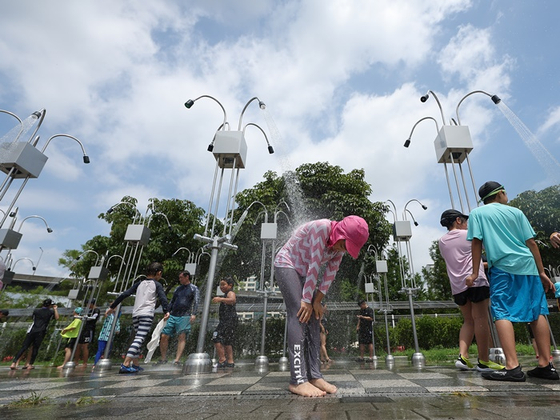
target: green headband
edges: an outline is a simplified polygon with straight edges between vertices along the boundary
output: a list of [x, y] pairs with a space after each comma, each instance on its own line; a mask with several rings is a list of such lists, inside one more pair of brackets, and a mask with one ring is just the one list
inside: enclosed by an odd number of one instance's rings
[[501, 191], [505, 191], [505, 190], [504, 186], [501, 185], [495, 189], [479, 200], [479, 203], [483, 202], [488, 198], [494, 195], [495, 195]]

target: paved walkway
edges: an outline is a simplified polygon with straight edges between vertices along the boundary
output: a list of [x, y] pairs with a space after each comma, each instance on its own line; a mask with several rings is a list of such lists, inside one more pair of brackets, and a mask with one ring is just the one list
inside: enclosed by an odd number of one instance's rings
[[[22, 370], [12, 371], [7, 367], [0, 368], [0, 419], [54, 418], [59, 419], [172, 419], [177, 418], [198, 419], [222, 418], [250, 420], [283, 419], [470, 419], [560, 419], [560, 381], [548, 381], [529, 378], [526, 383], [503, 383], [483, 380], [478, 372], [461, 372], [450, 366], [428, 366], [420, 369], [412, 367], [407, 361], [398, 361], [390, 370], [382, 360], [375, 364], [350, 361], [336, 361], [324, 370], [325, 379], [338, 386], [337, 394], [321, 398], [306, 398], [295, 396], [287, 391], [289, 372], [278, 372], [278, 366], [272, 363], [268, 373], [256, 373], [252, 363], [239, 364], [233, 369], [195, 375], [186, 375], [171, 366], [157, 367], [145, 364], [145, 371], [137, 374], [119, 375], [117, 366], [106, 372], [95, 372], [82, 368], [66, 371], [43, 367], [28, 371]], [[38, 397], [48, 397], [45, 402], [33, 407], [11, 408], [8, 403]], [[521, 362], [527, 368], [535, 364], [533, 360], [526, 360]]]

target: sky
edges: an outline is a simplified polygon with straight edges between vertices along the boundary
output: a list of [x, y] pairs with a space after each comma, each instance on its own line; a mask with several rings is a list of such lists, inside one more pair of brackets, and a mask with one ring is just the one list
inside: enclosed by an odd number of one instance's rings
[[[47, 109], [37, 146], [41, 150], [52, 135], [69, 134], [81, 140], [92, 163], [84, 165], [78, 143], [66, 137], [53, 138], [43, 153], [49, 158], [38, 178], [29, 180], [16, 202], [19, 212], [16, 226], [24, 236], [13, 254], [16, 273], [32, 274], [32, 260], [38, 275], [66, 277], [69, 273], [56, 263], [66, 249], [77, 249], [95, 235], [109, 235], [109, 225], [97, 217], [128, 194], [138, 199], [139, 212], [144, 213], [150, 197], [187, 199], [207, 210], [216, 160], [206, 149], [224, 118], [218, 103], [204, 97], [187, 110], [184, 101], [210, 94], [222, 104], [234, 131], [245, 103], [256, 96], [268, 106], [262, 112], [255, 101], [247, 107], [242, 120], [262, 126], [277, 153], [269, 156], [263, 134], [250, 125], [245, 132], [248, 148], [246, 166], [239, 175], [239, 191], [259, 183], [268, 169], [280, 174], [304, 163], [327, 162], [348, 171], [362, 168], [372, 189], [371, 201], [393, 201], [398, 220], [416, 218], [410, 242], [415, 271], [431, 262], [427, 249], [446, 231], [439, 224], [440, 214], [451, 205], [443, 164], [437, 162], [433, 144], [438, 132], [432, 119], [417, 124], [409, 148], [402, 147], [416, 121], [432, 116], [440, 128], [457, 120], [456, 107], [465, 94], [480, 90], [503, 99], [497, 107], [486, 94], [471, 94], [460, 105], [460, 124], [468, 126], [473, 145], [468, 165], [461, 165], [471, 191], [470, 171], [477, 188], [489, 179], [505, 184], [510, 200], [526, 190], [538, 190], [560, 183], [557, 160], [560, 150], [560, 74], [558, 50], [560, 3], [541, 0], [382, 0], [230, 1], [226, 0], [137, 2], [121, 0], [65, 1], [0, 0], [0, 108], [25, 119], [35, 111]], [[506, 106], [526, 126], [526, 139], [522, 138], [501, 111]], [[0, 112], [0, 139], [19, 123], [11, 115]], [[0, 202], [0, 209], [7, 209], [22, 182], [15, 180]], [[434, 92], [442, 105], [443, 119], [433, 95], [424, 104], [418, 99], [428, 91]], [[33, 214], [42, 217], [54, 232], [49, 234], [40, 218], [22, 219]], [[424, 212], [416, 200], [428, 207]]]

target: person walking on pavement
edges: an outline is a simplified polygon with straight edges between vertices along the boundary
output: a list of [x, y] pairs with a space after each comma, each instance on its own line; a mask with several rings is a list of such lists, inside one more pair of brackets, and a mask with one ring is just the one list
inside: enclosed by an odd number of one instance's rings
[[491, 310], [506, 359], [506, 369], [490, 372], [483, 372], [482, 377], [488, 380], [522, 382], [527, 380], [517, 358], [513, 322], [530, 323], [534, 333], [539, 353], [538, 366], [526, 373], [532, 377], [554, 380], [560, 379], [555, 367], [549, 360], [551, 352], [549, 327], [545, 315], [549, 313], [545, 292], [550, 290], [555, 291], [554, 285], [545, 272], [540, 253], [534, 238], [536, 235], [527, 218], [521, 210], [507, 205], [508, 199], [505, 187], [499, 183], [490, 180], [480, 187], [479, 194], [484, 205], [472, 210], [469, 216], [467, 239], [471, 241], [472, 265], [472, 273], [466, 279], [467, 286], [472, 287], [479, 274], [483, 245], [486, 252], [489, 269]]
[[[446, 264], [447, 271], [454, 300], [459, 307], [463, 316], [463, 323], [459, 335], [459, 347], [460, 353], [455, 365], [459, 370], [471, 370], [475, 369], [481, 372], [504, 369], [505, 367], [489, 360], [489, 350], [491, 339], [488, 313], [490, 290], [488, 281], [484, 272], [484, 264], [480, 264], [478, 276], [471, 287], [467, 287], [465, 280], [472, 272], [471, 244], [467, 239], [468, 216], [454, 209], [450, 209], [443, 212], [440, 218], [440, 224], [447, 228], [448, 232], [438, 240], [438, 244], [440, 252]], [[475, 366], [469, 359], [469, 348], [475, 336], [478, 353], [478, 362]]]
[[157, 298], [161, 303], [164, 314], [164, 319], [168, 319], [170, 315], [168, 309], [168, 301], [164, 291], [163, 287], [159, 281], [162, 277], [163, 269], [163, 265], [158, 262], [152, 262], [146, 270], [146, 278], [137, 282], [129, 289], [119, 295], [106, 311], [106, 316], [114, 312], [116, 307], [127, 297], [135, 294], [135, 301], [132, 315], [133, 325], [136, 334], [133, 341], [128, 350], [124, 361], [121, 365], [119, 373], [135, 373], [143, 369], [138, 362], [142, 345], [151, 328], [154, 319], [155, 309]]
[[360, 356], [357, 361], [364, 361], [364, 354], [366, 346], [368, 347], [369, 355], [369, 360], [373, 360], [373, 320], [374, 314], [373, 309], [369, 307], [366, 301], [362, 299], [358, 303], [361, 312], [357, 315], [358, 321], [356, 328], [358, 335], [358, 337]]
[[32, 369], [40, 347], [46, 333], [51, 318], [59, 319], [58, 308], [52, 301], [51, 299], [45, 299], [42, 304], [42, 307], [34, 310], [33, 313], [33, 323], [29, 329], [21, 348], [14, 357], [14, 361], [9, 368], [13, 370], [17, 369], [20, 358], [27, 349], [31, 346], [33, 347], [31, 357], [26, 365], [23, 369]]
[[161, 332], [160, 345], [161, 359], [157, 364], [163, 364], [167, 363], [167, 353], [170, 336], [178, 335], [178, 343], [174, 363], [176, 365], [180, 365], [180, 359], [184, 351], [187, 338], [191, 330], [191, 324], [195, 321], [200, 299], [200, 295], [198, 287], [191, 283], [191, 276], [190, 272], [185, 270], [179, 274], [179, 281], [180, 285], [175, 290], [169, 306], [170, 316], [166, 325]]

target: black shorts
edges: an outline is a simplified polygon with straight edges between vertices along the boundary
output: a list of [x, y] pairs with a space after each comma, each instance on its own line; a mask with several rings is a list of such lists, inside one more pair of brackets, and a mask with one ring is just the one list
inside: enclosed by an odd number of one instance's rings
[[226, 323], [220, 322], [217, 327], [213, 334], [212, 339], [213, 343], [220, 343], [227, 346], [233, 346], [235, 340], [235, 336], [236, 322], [228, 322]]
[[92, 342], [93, 341], [94, 331], [90, 330], [91, 331], [83, 331], [81, 335], [79, 340], [79, 344], [88, 344]]
[[76, 342], [76, 338], [68, 338], [66, 339], [65, 348], [68, 348], [73, 349]]
[[489, 286], [483, 286], [479, 287], [471, 287], [460, 293], [453, 296], [455, 303], [459, 306], [463, 306], [469, 301], [476, 303], [481, 302], [490, 297]]
[[358, 340], [359, 344], [372, 344], [373, 342], [372, 334], [372, 330], [367, 330], [362, 333], [362, 331], [360, 331]]

